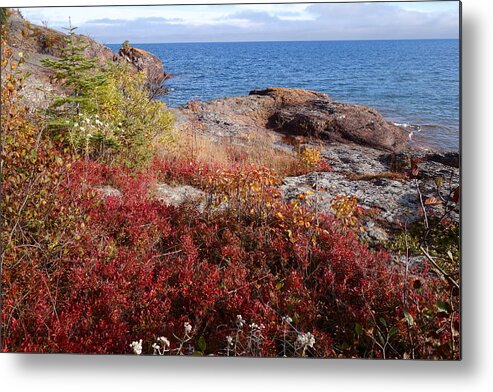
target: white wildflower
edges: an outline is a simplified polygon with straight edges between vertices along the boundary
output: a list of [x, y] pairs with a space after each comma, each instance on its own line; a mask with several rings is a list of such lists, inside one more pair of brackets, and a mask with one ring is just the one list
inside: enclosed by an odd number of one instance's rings
[[79, 127], [81, 131], [85, 131], [85, 128], [81, 126]]
[[74, 129], [75, 128], [79, 126], [79, 123], [75, 122], [77, 123], [74, 123], [73, 127], [74, 125]]
[[138, 340], [140, 341], [133, 341], [130, 345], [130, 346], [133, 350], [136, 355], [141, 355], [142, 351], [142, 339]]
[[242, 328], [245, 324], [246, 323], [244, 319], [243, 319], [241, 315], [237, 315], [237, 318], [236, 323], [238, 327], [238, 328]]
[[90, 118], [85, 118], [85, 122], [88, 124], [92, 123], [91, 122]]
[[184, 325], [185, 333], [188, 334], [192, 331], [192, 327], [190, 323], [189, 322], [185, 322]]
[[292, 323], [292, 321], [293, 321], [291, 317], [287, 316], [283, 316], [282, 318], [282, 322], [284, 322], [288, 324]]
[[233, 337], [231, 336], [227, 336], [226, 339], [228, 343], [229, 346], [232, 346], [233, 344]]
[[96, 119], [95, 122], [96, 125], [102, 125], [103, 124], [100, 120]]
[[163, 356], [167, 352], [169, 352], [170, 342], [166, 337], [162, 336], [157, 338], [158, 342], [153, 344], [152, 346], [154, 355], [159, 355]]
[[165, 347], [165, 348], [170, 346], [170, 342], [166, 337], [162, 336], [158, 338], [158, 341], [162, 342], [164, 347]]
[[309, 332], [308, 332], [304, 334], [300, 333], [297, 338], [297, 343], [298, 343], [300, 347], [304, 348], [308, 347], [313, 348], [315, 343], [315, 337]]

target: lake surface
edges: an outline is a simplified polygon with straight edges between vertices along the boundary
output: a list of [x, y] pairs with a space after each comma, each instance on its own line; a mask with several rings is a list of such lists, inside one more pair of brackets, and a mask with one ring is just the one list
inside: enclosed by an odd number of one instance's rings
[[[178, 106], [195, 99], [206, 100], [228, 96], [246, 95], [252, 90], [273, 86], [309, 89], [326, 93], [338, 101], [371, 106], [381, 111], [386, 118], [413, 132], [413, 140], [431, 147], [447, 150], [459, 150], [459, 40], [396, 40], [392, 41], [348, 41], [280, 42], [206, 43], [141, 44], [135, 45], [156, 55], [163, 61], [166, 70], [174, 76], [165, 83], [171, 90], [170, 94], [162, 98], [169, 106]], [[114, 50], [118, 50], [119, 45], [108, 45]]]

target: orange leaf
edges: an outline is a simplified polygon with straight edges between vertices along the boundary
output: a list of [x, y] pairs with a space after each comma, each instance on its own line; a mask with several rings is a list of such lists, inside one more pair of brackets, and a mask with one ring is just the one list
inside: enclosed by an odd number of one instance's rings
[[419, 172], [419, 166], [418, 168], [419, 159], [413, 158], [410, 159], [411, 169], [412, 174], [414, 177], [418, 176]]
[[425, 205], [435, 205], [440, 204], [443, 202], [435, 197], [428, 197], [424, 202]]

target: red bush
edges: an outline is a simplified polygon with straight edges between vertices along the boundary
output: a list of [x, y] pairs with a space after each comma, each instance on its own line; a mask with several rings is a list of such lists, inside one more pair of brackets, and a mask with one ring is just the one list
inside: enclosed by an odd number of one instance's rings
[[[152, 352], [150, 345], [159, 336], [179, 335], [183, 320], [189, 320], [194, 327], [194, 346], [200, 336], [204, 336], [209, 352], [223, 352], [226, 338], [237, 315], [266, 326], [261, 355], [279, 356], [281, 344], [282, 316], [289, 315], [300, 332], [311, 332], [316, 338], [315, 348], [307, 352], [314, 356], [375, 356], [398, 357], [408, 353], [422, 336], [419, 355], [432, 356], [432, 351], [423, 349], [427, 345], [419, 320], [422, 304], [433, 307], [441, 282], [427, 276], [428, 287], [408, 290], [407, 311], [416, 321], [409, 332], [404, 312], [403, 294], [406, 281], [402, 268], [392, 264], [387, 253], [370, 251], [352, 232], [341, 231], [331, 216], [321, 217], [315, 243], [306, 228], [296, 224], [286, 227], [292, 213], [299, 219], [299, 207], [283, 204], [281, 216], [259, 224], [252, 219], [242, 220], [227, 211], [201, 214], [186, 207], [174, 208], [148, 198], [147, 191], [152, 186], [153, 176], [143, 173], [132, 173], [87, 162], [78, 162], [67, 176], [66, 187], [56, 196], [76, 201], [87, 217], [86, 224], [78, 233], [79, 237], [59, 259], [54, 270], [47, 274], [33, 263], [32, 279], [22, 278], [22, 285], [29, 285], [32, 303], [29, 311], [6, 319], [18, 282], [8, 282], [3, 316], [9, 332], [4, 341], [4, 350], [15, 351], [128, 353], [130, 341], [144, 339], [146, 352]], [[90, 190], [100, 184], [110, 184], [122, 190], [123, 196], [103, 198]], [[390, 341], [393, 348], [378, 349], [379, 337], [391, 331]], [[445, 332], [439, 336], [441, 347], [451, 340]], [[437, 315], [434, 324], [437, 330], [442, 323]]]

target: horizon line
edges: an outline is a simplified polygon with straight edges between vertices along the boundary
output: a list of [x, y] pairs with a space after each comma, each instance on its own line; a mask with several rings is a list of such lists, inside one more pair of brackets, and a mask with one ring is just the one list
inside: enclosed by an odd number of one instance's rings
[[[152, 44], [196, 44], [219, 43], [265, 43], [290, 42], [294, 43], [305, 42], [364, 42], [387, 41], [417, 41], [440, 40], [455, 40], [460, 41], [460, 37], [455, 38], [451, 37], [449, 38], [406, 38], [390, 39], [386, 38], [378, 39], [349, 39], [307, 40], [268, 40], [246, 41], [183, 41], [161, 42], [133, 42], [130, 40], [128, 40], [130, 44], [140, 45], [141, 44], [149, 45]], [[103, 45], [120, 45], [123, 43], [108, 43], [104, 42]], [[95, 38], [91, 38], [95, 40]]]

